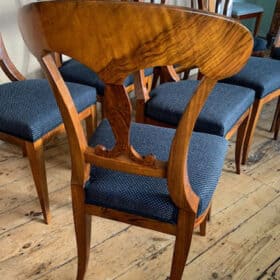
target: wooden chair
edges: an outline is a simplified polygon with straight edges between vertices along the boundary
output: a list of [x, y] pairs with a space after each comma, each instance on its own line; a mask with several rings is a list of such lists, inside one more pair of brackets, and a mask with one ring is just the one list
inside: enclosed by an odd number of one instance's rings
[[[202, 111], [197, 120], [194, 130], [200, 132], [208, 133], [224, 137], [229, 140], [237, 131], [237, 138], [235, 150], [235, 157], [236, 173], [240, 174], [241, 170], [241, 165], [242, 151], [251, 110], [255, 94], [254, 90], [242, 87], [218, 83], [209, 97]], [[162, 84], [151, 91], [147, 90], [143, 91], [145, 84], [145, 80], [139, 77], [137, 78], [135, 83], [137, 100], [136, 105], [136, 121], [140, 123], [145, 123], [167, 127], [171, 127], [176, 128], [184, 111], [185, 107], [191, 98], [194, 88], [198, 85], [198, 81], [190, 80], [181, 81], [175, 72], [178, 72], [178, 68], [174, 70], [172, 66], [161, 68], [160, 73], [161, 77], [160, 79]], [[224, 4], [222, 0], [220, 1], [191, 1], [192, 8], [196, 7], [208, 10], [217, 9], [225, 12], [226, 14], [231, 1], [226, 1]], [[187, 77], [190, 69], [185, 72], [185, 77]], [[173, 84], [167, 82], [177, 82]], [[186, 69], [184, 64], [183, 68]]]
[[[12, 82], [0, 85], [0, 140], [21, 146], [23, 150], [23, 154], [28, 157], [36, 189], [45, 221], [48, 225], [50, 221], [50, 214], [46, 175], [43, 151], [43, 143], [55, 135], [64, 131], [64, 126], [54, 97], [47, 81], [42, 79], [32, 80], [26, 80], [24, 76], [18, 71], [8, 56], [0, 33], [0, 66], [7, 76]], [[86, 121], [87, 134], [91, 136], [96, 126], [95, 109], [96, 93], [92, 88], [72, 83], [67, 83], [79, 112], [78, 119]]]
[[[271, 130], [274, 131], [276, 130], [276, 122], [279, 110], [280, 96], [280, 61], [274, 59], [257, 57], [250, 57], [250, 58], [244, 68], [240, 72], [233, 76], [229, 78], [222, 80], [223, 83], [227, 83], [253, 89], [255, 92], [255, 100], [252, 108], [252, 112], [250, 118], [243, 147], [242, 164], [246, 163], [253, 138], [255, 130], [263, 105], [278, 97], [278, 104], [276, 110], [274, 119]], [[274, 133], [274, 139], [276, 139], [276, 133]], [[216, 0], [207, 0], [210, 2]], [[197, 0], [202, 1], [204, 0]]]
[[255, 24], [253, 33], [254, 37], [256, 37], [258, 33], [261, 21], [261, 20], [264, 10], [261, 6], [252, 3], [244, 2], [237, 2], [233, 1], [232, 12], [232, 17], [238, 19], [236, 20], [241, 20], [246, 19], [255, 18]]
[[[194, 128], [195, 131], [212, 134], [224, 137], [228, 140], [236, 133], [235, 159], [236, 173], [240, 175], [241, 167], [242, 151], [254, 98], [255, 94], [254, 90], [238, 86], [221, 83], [217, 83], [206, 102], [198, 118]], [[135, 85], [137, 98], [136, 105], [136, 122], [156, 125], [164, 127], [169, 127], [176, 128], [184, 112], [185, 107], [191, 99], [193, 93], [200, 81], [194, 80], [180, 80], [178, 77], [174, 80], [174, 72], [172, 75], [168, 70], [172, 67], [166, 67], [164, 77], [160, 79], [163, 83], [150, 91], [144, 89], [145, 85], [141, 83], [141, 78], [136, 79]], [[167, 80], [164, 84], [163, 80]]]
[[[213, 195], [222, 168], [227, 146], [226, 140], [222, 137], [201, 133], [192, 133], [195, 121], [207, 98], [217, 81], [238, 71], [249, 57], [252, 45], [251, 36], [245, 28], [233, 21], [185, 9], [141, 3], [90, 1], [52, 1], [29, 4], [20, 10], [19, 23], [25, 41], [32, 52], [40, 62], [47, 75], [57, 100], [65, 123], [69, 141], [72, 165], [72, 175], [71, 184], [74, 219], [78, 251], [78, 270], [77, 279], [84, 279], [89, 256], [90, 242], [91, 214], [171, 234], [176, 236], [171, 272], [171, 280], [181, 279], [190, 246], [194, 227], [200, 225], [203, 234]], [[158, 65], [172, 65], [178, 63], [186, 63], [198, 66], [204, 75], [185, 111], [176, 130], [149, 125], [132, 123], [132, 111], [130, 101], [123, 85], [123, 81], [129, 73]], [[71, 98], [52, 56], [52, 52], [60, 52], [72, 57], [95, 71], [105, 84], [104, 106], [108, 120], [103, 120], [96, 130], [89, 147], [86, 140]], [[95, 32], [91, 32], [91, 26], [97, 26]], [[201, 37], [195, 33], [199, 27]], [[209, 36], [210, 26], [212, 31], [213, 36]], [[228, 35], [227, 39], [223, 36], [226, 31]], [[55, 29], [50, 23], [55, 21]], [[214, 49], [215, 55], [209, 56]], [[135, 37], [135, 29], [139, 31]], [[73, 20], [69, 22], [70, 15]]]

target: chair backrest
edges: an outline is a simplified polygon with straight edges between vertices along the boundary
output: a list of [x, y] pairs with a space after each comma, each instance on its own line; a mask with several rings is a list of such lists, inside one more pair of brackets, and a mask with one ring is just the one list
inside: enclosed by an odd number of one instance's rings
[[12, 81], [24, 80], [25, 78], [16, 68], [14, 64], [12, 62], [9, 57], [6, 49], [2, 38], [1, 33], [0, 34], [0, 67], [9, 79]]
[[[167, 177], [170, 196], [178, 207], [196, 211], [197, 203], [193, 204], [196, 197], [192, 190], [188, 180], [187, 167], [188, 148], [196, 119], [217, 80], [233, 75], [241, 69], [250, 55], [252, 48], [252, 38], [246, 28], [232, 20], [182, 8], [140, 3], [100, 1], [73, 1], [68, 0], [32, 3], [22, 8], [19, 15], [19, 24], [24, 40], [31, 51], [38, 59], [44, 69], [51, 84], [63, 117], [68, 136], [72, 161], [72, 184], [80, 185], [87, 181], [89, 162], [101, 167], [150, 176]], [[161, 162], [151, 155], [143, 157], [130, 145], [130, 129], [132, 117], [132, 107], [123, 86], [124, 80], [129, 74], [148, 67], [170, 65], [179, 64], [198, 67], [204, 76], [183, 115], [176, 131], [170, 152], [168, 162]], [[79, 61], [95, 71], [105, 83], [105, 111], [115, 137], [115, 146], [111, 151], [99, 146], [94, 148], [88, 147], [76, 110], [67, 88], [57, 68], [52, 55], [55, 52], [65, 54]]]
[[231, 11], [233, 0], [191, 0], [191, 6], [192, 8], [196, 8], [205, 11], [207, 11], [215, 13], [220, 14], [227, 16], [231, 16]]

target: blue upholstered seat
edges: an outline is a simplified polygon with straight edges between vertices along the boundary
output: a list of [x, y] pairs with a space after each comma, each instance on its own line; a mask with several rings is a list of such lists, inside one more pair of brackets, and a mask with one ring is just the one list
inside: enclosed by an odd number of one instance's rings
[[[39, 79], [34, 80], [27, 80], [8, 83], [0, 85], [0, 131], [32, 142], [38, 139], [48, 132], [62, 123], [62, 119], [54, 97], [47, 80]], [[96, 100], [96, 91], [92, 87], [71, 83], [67, 83], [67, 84], [79, 113], [91, 105], [95, 104]]]
[[70, 59], [62, 64], [62, 65], [59, 69], [62, 76], [65, 81], [87, 85], [95, 88], [98, 95], [103, 95], [104, 93], [104, 84], [99, 78], [96, 73], [91, 70], [91, 69], [77, 61], [73, 59]]
[[254, 57], [250, 57], [250, 58], [245, 66], [240, 72], [233, 76], [222, 81], [222, 82], [227, 83], [238, 85], [250, 88], [255, 90], [256, 94], [255, 98], [260, 99], [264, 97], [270, 93], [280, 88], [280, 61], [274, 59], [266, 58]]
[[254, 39], [254, 43], [253, 52], [265, 51], [267, 48], [267, 41], [264, 39], [259, 37], [255, 37]]
[[[213, 91], [210, 95], [199, 116], [196, 123], [195, 131], [204, 132], [221, 136], [224, 136], [253, 103], [255, 94], [253, 90], [246, 88], [219, 83], [217, 83]], [[199, 82], [191, 80], [179, 81], [181, 82], [163, 84], [154, 89], [150, 94], [151, 98], [146, 104], [146, 108], [145, 115], [156, 120], [176, 126], [178, 123], [183, 113], [186, 106], [190, 100], [195, 89]]]
[[[88, 86], [95, 87], [98, 95], [103, 95], [104, 93], [104, 88], [105, 86], [102, 80], [100, 80], [96, 73], [86, 66], [77, 61], [73, 59], [71, 59], [63, 63], [63, 65], [59, 68], [62, 75], [65, 81], [83, 84]], [[129, 75], [125, 80], [124, 85], [127, 86], [131, 85], [134, 81], [134, 79], [133, 75]], [[153, 68], [148, 68], [143, 72], [145, 72], [145, 76], [150, 76], [153, 72]]]
[[[86, 203], [122, 211], [174, 224], [177, 222], [177, 216], [178, 210], [172, 201], [168, 192], [166, 179], [144, 176], [139, 176], [101, 168], [93, 166], [91, 172], [91, 176], [85, 187], [85, 195]], [[193, 133], [190, 148], [188, 160], [188, 170], [190, 182], [193, 190], [200, 198], [199, 206], [197, 216], [200, 216], [207, 208], [215, 190], [222, 168], [227, 148], [227, 142], [224, 138], [212, 135], [201, 133]], [[161, 160], [168, 160], [169, 150], [175, 131], [174, 129], [160, 127], [133, 123], [131, 131], [131, 142], [138, 152], [144, 155], [153, 153]], [[91, 141], [91, 145], [102, 144], [108, 148], [112, 148], [114, 144], [114, 138], [109, 124], [107, 120], [103, 120], [97, 129]]]
[[250, 3], [238, 2], [233, 2], [232, 11], [232, 16], [237, 17], [238, 17], [249, 14], [260, 13], [264, 11], [262, 7], [261, 6]]

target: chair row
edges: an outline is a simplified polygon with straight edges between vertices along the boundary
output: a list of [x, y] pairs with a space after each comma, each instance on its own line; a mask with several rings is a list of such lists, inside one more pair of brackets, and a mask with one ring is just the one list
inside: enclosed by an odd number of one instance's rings
[[[29, 4], [20, 11], [19, 22], [23, 37], [31, 52], [36, 56], [45, 72], [51, 87], [49, 88], [43, 79], [37, 87], [38, 99], [27, 99], [19, 112], [21, 101], [17, 104], [17, 96], [13, 96], [10, 107], [17, 111], [12, 113], [4, 133], [3, 140], [20, 139], [15, 143], [37, 143], [38, 139], [44, 140], [44, 135], [50, 135], [64, 127], [60, 118], [58, 123], [51, 127], [43, 123], [42, 128], [48, 127], [48, 131], [37, 135], [41, 138], [27, 138], [26, 134], [13, 136], [12, 128], [18, 129], [20, 121], [13, 122], [16, 115], [35, 110], [27, 129], [32, 131], [34, 123], [50, 122], [50, 115], [60, 112], [53, 101], [57, 101], [67, 133], [70, 149], [72, 168], [71, 184], [74, 219], [78, 251], [78, 279], [84, 278], [88, 261], [90, 245], [91, 214], [171, 234], [176, 236], [170, 280], [181, 279], [190, 246], [194, 227], [200, 226], [201, 235], [205, 234], [207, 220], [210, 214], [212, 198], [220, 176], [227, 148], [227, 140], [237, 129], [241, 139], [237, 153], [241, 153], [247, 126], [251, 124], [251, 107], [256, 97], [256, 91], [249, 87], [243, 87], [216, 82], [232, 76], [244, 66], [251, 52], [253, 43], [249, 32], [236, 22], [220, 17], [184, 9], [143, 4], [94, 1], [52, 1]], [[88, 89], [92, 95], [84, 98], [88, 101], [84, 107], [94, 108], [96, 100], [101, 100], [105, 117], [93, 133], [95, 108], [91, 112], [87, 138], [80, 123], [81, 114], [78, 103]], [[198, 66], [203, 76], [202, 81], [178, 81], [171, 65]], [[159, 85], [150, 91], [149, 70], [159, 65], [164, 80], [175, 80]], [[132, 123], [132, 107], [128, 96], [127, 79], [133, 80], [137, 98], [136, 118], [140, 123]], [[89, 78], [102, 85], [103, 91], [98, 92], [97, 88], [76, 79], [78, 71], [70, 65], [81, 67], [84, 79], [89, 72]], [[151, 116], [157, 106], [167, 101], [167, 110], [175, 96], [180, 115], [173, 114], [173, 108]], [[149, 125], [150, 119], [160, 122], [156, 118], [160, 115], [175, 122], [169, 125], [167, 119], [161, 122], [173, 128]], [[60, 52], [74, 59], [58, 66], [53, 54]], [[7, 57], [6, 52], [2, 52], [4, 71], [14, 68]], [[66, 67], [70, 74], [75, 76], [75, 83], [69, 82], [65, 74]], [[25, 80], [2, 85], [13, 89], [14, 84], [24, 85]], [[42, 107], [48, 107], [48, 113], [40, 119]], [[75, 87], [79, 87], [76, 101], [74, 95]], [[212, 121], [205, 124], [204, 116]], [[14, 91], [25, 92], [25, 87]], [[55, 97], [44, 100], [53, 93]], [[96, 90], [101, 97], [95, 98]], [[52, 28], [54, 18], [56, 28]], [[69, 24], [69, 17], [74, 18]], [[93, 33], [92, 26], [97, 26]], [[226, 117], [221, 115], [230, 112]], [[62, 81], [64, 75], [66, 83]]]
[[[217, 135], [229, 139], [237, 132], [235, 154], [236, 172], [240, 174], [240, 164], [246, 162], [256, 126], [263, 105], [273, 99], [279, 97], [272, 127], [275, 140], [279, 132], [280, 98], [279, 61], [266, 58], [251, 57], [243, 69], [237, 74], [218, 83], [209, 97], [195, 124], [195, 131]], [[1, 60], [1, 68], [13, 82], [0, 86], [1, 112], [0, 139], [20, 145], [23, 150], [23, 154], [28, 156], [36, 188], [46, 223], [50, 221], [46, 174], [43, 156], [43, 144], [47, 139], [64, 130], [63, 124], [53, 97], [46, 80], [26, 80], [17, 70], [9, 58], [0, 35]], [[151, 89], [153, 75], [156, 69], [149, 68], [130, 75], [125, 79], [124, 84], [127, 94], [135, 89], [137, 99], [136, 104], [136, 122], [176, 128], [187, 104], [188, 104], [199, 81], [190, 80], [180, 81], [172, 66], [161, 68], [161, 72], [163, 84]], [[96, 126], [96, 100], [103, 103], [105, 84], [94, 71], [76, 60], [71, 59], [63, 63], [60, 54], [55, 53], [56, 63], [72, 95], [81, 120], [85, 119], [87, 132], [89, 138]], [[42, 97], [38, 95], [38, 91], [42, 92]]]

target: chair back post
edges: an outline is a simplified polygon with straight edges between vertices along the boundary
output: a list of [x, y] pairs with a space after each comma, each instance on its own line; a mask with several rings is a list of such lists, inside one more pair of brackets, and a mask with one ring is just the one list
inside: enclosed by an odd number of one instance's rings
[[[168, 177], [170, 195], [178, 207], [187, 209], [196, 213], [197, 202], [193, 205], [195, 196], [188, 181], [188, 176], [186, 167], [189, 147], [192, 132], [196, 119], [216, 81], [232, 75], [242, 68], [250, 55], [252, 47], [252, 37], [246, 28], [232, 20], [182, 8], [140, 3], [101, 1], [48, 1], [29, 4], [21, 9], [19, 16], [19, 23], [23, 38], [31, 51], [41, 63], [50, 81], [60, 108], [68, 134], [73, 168], [73, 177], [81, 180], [83, 165], [87, 166], [84, 152], [89, 150], [68, 91], [57, 69], [51, 53], [56, 52], [70, 56], [91, 68], [106, 83], [105, 94], [105, 99], [107, 115], [116, 139], [115, 146], [111, 151], [101, 148], [92, 150], [90, 157], [87, 153], [87, 160], [91, 159], [95, 165], [122, 171], [144, 175]], [[205, 77], [201, 82], [191, 102], [187, 107], [174, 137], [168, 164], [167, 172], [158, 172], [159, 168], [167, 168], [161, 165], [151, 156], [143, 157], [136, 152], [130, 143], [131, 107], [129, 100], [122, 86], [125, 78], [130, 74], [149, 67], [173, 65], [175, 64], [198, 67]], [[75, 160], [84, 161], [81, 165], [75, 164]], [[134, 168], [126, 167], [129, 163], [133, 164]], [[92, 33], [92, 26], [97, 28]]]
[[7, 51], [4, 44], [1, 33], [0, 34], [0, 67], [6, 75], [11, 81], [14, 81], [25, 80], [25, 77], [20, 73], [12, 62], [8, 55]]
[[51, 86], [60, 110], [62, 113], [64, 124], [66, 128], [68, 135], [68, 140], [71, 152], [72, 173], [71, 182], [72, 185], [83, 185], [87, 179], [89, 175], [89, 164], [85, 163], [84, 153], [86, 149], [87, 145], [86, 138], [79, 119], [78, 113], [76, 109], [72, 99], [70, 93], [59, 72], [54, 58], [52, 53], [48, 53], [48, 54], [39, 59], [39, 61], [43, 69], [46, 74]]
[[[232, 1], [234, 0], [196, 0], [198, 2], [198, 9], [209, 12], [221, 14], [226, 16], [230, 16], [230, 10], [232, 5]], [[194, 0], [192, 0], [192, 8], [196, 8], [196, 6], [194, 4]]]

